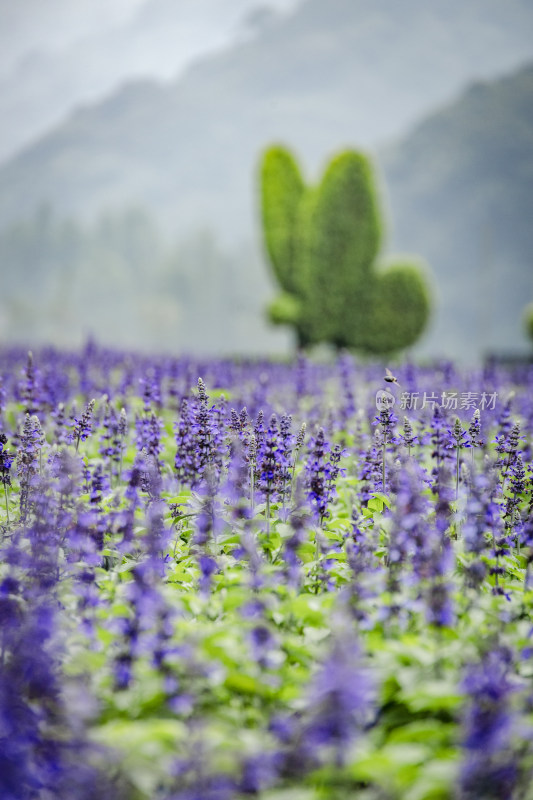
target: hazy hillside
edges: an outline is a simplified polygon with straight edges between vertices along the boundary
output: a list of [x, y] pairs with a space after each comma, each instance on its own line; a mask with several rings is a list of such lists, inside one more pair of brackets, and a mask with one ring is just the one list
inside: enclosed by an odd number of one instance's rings
[[[470, 357], [488, 351], [512, 349], [524, 342], [520, 324], [523, 307], [533, 296], [533, 69], [532, 65], [498, 81], [472, 86], [455, 102], [429, 117], [394, 147], [381, 154], [381, 176], [387, 191], [389, 217], [393, 220], [389, 250], [419, 254], [431, 265], [436, 295], [435, 322], [421, 349], [426, 352]], [[171, 341], [190, 350], [208, 351], [213, 346], [232, 353], [243, 346], [252, 351], [284, 350], [289, 338], [267, 332], [262, 312], [272, 292], [266, 265], [262, 263], [260, 237], [229, 252], [207, 236], [180, 232], [179, 219], [170, 245], [147, 213], [125, 212], [101, 220], [89, 229], [40, 212], [0, 233], [0, 265], [3, 277], [0, 304], [0, 335], [4, 338], [39, 336], [65, 343], [90, 331], [108, 341], [143, 344]], [[205, 188], [209, 186], [209, 169], [204, 165]], [[214, 229], [219, 217], [210, 218]], [[146, 87], [147, 99], [155, 95]]]
[[291, 16], [265, 27], [259, 37], [199, 64], [173, 84], [133, 83], [96, 106], [85, 108], [0, 170], [0, 225], [31, 214], [43, 201], [68, 214], [97, 215], [106, 207], [143, 204], [154, 210], [170, 230], [186, 231], [198, 224], [212, 223], [224, 236], [239, 238], [251, 230], [254, 217], [253, 189], [258, 150], [273, 139], [282, 139], [294, 145], [309, 165], [316, 168], [331, 151], [346, 143], [370, 147], [381, 141], [394, 139], [432, 109], [450, 99], [471, 77], [493, 75], [533, 55], [533, 4], [528, 0], [402, 0], [308, 0]]
[[[118, 0], [18, 0], [14, 3], [0, 3], [0, 162], [5, 160], [64, 120], [73, 109], [83, 103], [98, 101], [128, 80], [150, 77], [165, 80], [175, 79], [194, 60], [233, 45], [251, 31], [246, 18], [254, 12], [259, 0]], [[269, 5], [285, 12], [291, 9], [297, 0], [267, 0]]]
[[533, 295], [533, 65], [513, 75], [492, 83], [474, 85], [454, 104], [430, 117], [399, 145], [384, 156], [383, 163], [394, 224], [393, 244], [395, 248], [423, 254], [432, 266], [438, 286], [439, 306], [429, 348], [465, 354], [478, 350], [491, 351], [509, 350], [524, 340], [521, 317], [524, 305]]

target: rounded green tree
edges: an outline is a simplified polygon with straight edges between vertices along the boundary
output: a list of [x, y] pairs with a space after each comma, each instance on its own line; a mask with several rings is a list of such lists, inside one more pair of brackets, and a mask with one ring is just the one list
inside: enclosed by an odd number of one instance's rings
[[330, 162], [319, 185], [311, 188], [306, 187], [294, 157], [283, 147], [275, 146], [266, 151], [262, 160], [261, 179], [262, 220], [266, 247], [275, 276], [283, 292], [269, 308], [270, 316], [274, 323], [293, 325], [300, 345], [324, 342], [373, 354], [387, 354], [404, 349], [416, 340], [426, 325], [429, 315], [429, 296], [419, 268], [413, 263], [404, 262], [384, 267], [377, 264], [382, 237], [382, 226], [376, 189], [370, 162], [363, 154], [352, 151], [342, 152]]

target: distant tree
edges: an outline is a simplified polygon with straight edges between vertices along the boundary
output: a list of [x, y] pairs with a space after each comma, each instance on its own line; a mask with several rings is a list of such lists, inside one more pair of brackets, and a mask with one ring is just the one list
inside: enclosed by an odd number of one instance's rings
[[319, 185], [311, 188], [306, 187], [294, 157], [283, 146], [273, 146], [264, 153], [261, 168], [261, 195], [263, 230], [267, 252], [282, 293], [268, 309], [273, 323], [293, 325], [301, 347], [322, 341], [368, 353], [388, 354], [404, 349], [416, 341], [428, 321], [430, 303], [425, 281], [416, 265], [407, 261], [383, 267], [376, 263], [382, 239], [382, 226], [375, 184], [370, 163], [363, 154], [352, 151], [342, 152], [330, 162]]
[[525, 307], [524, 316], [524, 325], [526, 334], [533, 344], [533, 302]]

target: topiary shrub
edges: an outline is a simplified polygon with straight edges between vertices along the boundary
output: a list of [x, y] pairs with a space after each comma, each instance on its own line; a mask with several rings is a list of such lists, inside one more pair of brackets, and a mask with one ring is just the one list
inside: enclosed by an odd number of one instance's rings
[[523, 318], [525, 330], [527, 336], [533, 344], [533, 303], [530, 303], [525, 309]]
[[306, 187], [294, 157], [280, 145], [265, 151], [261, 169], [261, 200], [264, 237], [272, 269], [284, 293], [269, 307], [270, 318], [275, 323], [293, 325], [300, 345], [324, 342], [373, 354], [389, 354], [407, 347], [416, 341], [426, 324], [429, 316], [429, 296], [420, 271], [413, 263], [403, 262], [384, 267], [378, 266], [377, 261], [382, 239], [382, 226], [376, 189], [370, 163], [364, 155], [351, 151], [341, 153], [330, 162], [319, 185], [311, 188]]

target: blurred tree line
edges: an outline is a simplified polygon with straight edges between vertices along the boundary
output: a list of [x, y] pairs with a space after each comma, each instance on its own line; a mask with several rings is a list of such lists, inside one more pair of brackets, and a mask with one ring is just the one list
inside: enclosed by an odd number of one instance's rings
[[49, 342], [65, 346], [76, 346], [89, 335], [102, 342], [119, 346], [157, 348], [170, 351], [211, 352], [260, 352], [281, 346], [286, 339], [272, 335], [264, 319], [263, 305], [272, 292], [264, 267], [251, 243], [229, 251], [223, 248], [210, 230], [197, 230], [185, 240], [170, 242], [164, 238], [150, 215], [138, 207], [102, 216], [90, 225], [58, 218], [48, 208], [41, 208], [32, 218], [0, 232], [0, 337], [2, 341]]

